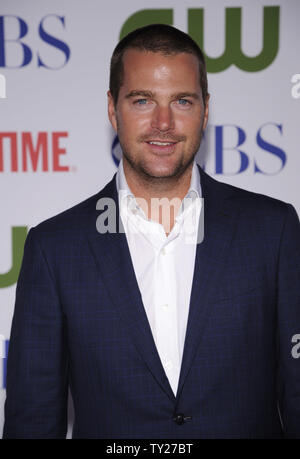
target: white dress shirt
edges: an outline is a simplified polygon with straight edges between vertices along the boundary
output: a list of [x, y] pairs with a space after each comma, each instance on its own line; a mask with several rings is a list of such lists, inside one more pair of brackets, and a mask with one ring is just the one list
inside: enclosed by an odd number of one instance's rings
[[124, 228], [138, 285], [140, 290], [144, 306], [160, 359], [173, 391], [176, 397], [187, 323], [194, 269], [199, 218], [202, 206], [200, 177], [196, 162], [193, 165], [190, 188], [182, 203], [170, 234], [166, 235], [163, 225], [153, 220], [148, 220], [128, 186], [123, 167], [123, 160], [120, 160], [116, 181], [119, 198], [120, 214]]

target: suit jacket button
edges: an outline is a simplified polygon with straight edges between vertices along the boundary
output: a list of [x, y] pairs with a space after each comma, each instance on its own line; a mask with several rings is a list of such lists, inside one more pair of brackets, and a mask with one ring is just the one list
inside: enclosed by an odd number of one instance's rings
[[174, 415], [173, 420], [176, 424], [181, 425], [185, 422], [184, 418], [184, 414], [178, 413]]

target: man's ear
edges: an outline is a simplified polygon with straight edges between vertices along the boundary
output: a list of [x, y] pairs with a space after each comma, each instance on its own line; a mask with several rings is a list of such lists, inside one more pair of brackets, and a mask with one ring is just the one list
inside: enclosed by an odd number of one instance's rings
[[204, 110], [204, 116], [203, 129], [204, 131], [207, 125], [209, 113], [209, 104], [210, 94], [207, 94], [206, 98], [206, 102]]
[[116, 113], [114, 101], [110, 91], [107, 92], [108, 100], [108, 116], [111, 124], [116, 133], [117, 133], [117, 128]]

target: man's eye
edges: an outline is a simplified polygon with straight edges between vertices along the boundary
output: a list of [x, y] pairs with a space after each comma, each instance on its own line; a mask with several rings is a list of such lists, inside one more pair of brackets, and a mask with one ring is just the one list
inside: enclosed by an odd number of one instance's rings
[[178, 102], [180, 105], [186, 106], [191, 104], [191, 102], [185, 99], [179, 99]]
[[145, 105], [147, 103], [147, 99], [139, 99], [133, 102], [136, 104], [139, 105]]

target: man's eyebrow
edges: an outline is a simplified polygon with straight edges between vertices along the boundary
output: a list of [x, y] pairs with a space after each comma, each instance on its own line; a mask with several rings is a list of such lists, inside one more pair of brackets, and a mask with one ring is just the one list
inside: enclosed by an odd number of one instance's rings
[[[153, 92], [145, 90], [132, 90], [124, 97], [127, 99], [134, 97], [141, 96], [147, 98], [153, 98], [156, 96]], [[170, 99], [178, 99], [188, 97], [198, 100], [200, 99], [200, 95], [197, 93], [185, 91], [184, 92], [174, 93], [170, 96]]]
[[175, 93], [171, 95], [171, 98], [174, 99], [179, 99], [189, 97], [198, 100], [200, 99], [200, 95], [198, 93], [188, 92], [182, 92], [178, 93]]
[[151, 91], [141, 90], [131, 90], [125, 97], [126, 99], [138, 96], [141, 96], [149, 98], [153, 98], [153, 93]]

